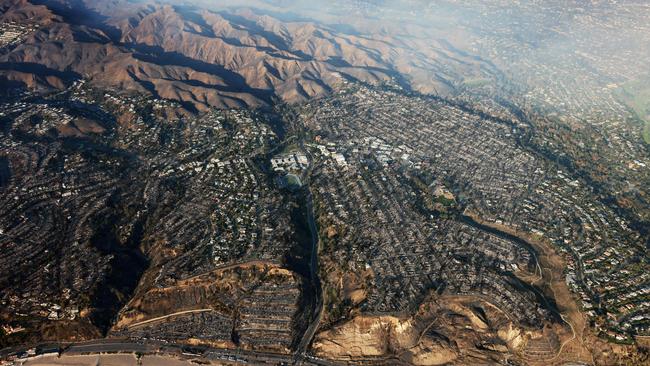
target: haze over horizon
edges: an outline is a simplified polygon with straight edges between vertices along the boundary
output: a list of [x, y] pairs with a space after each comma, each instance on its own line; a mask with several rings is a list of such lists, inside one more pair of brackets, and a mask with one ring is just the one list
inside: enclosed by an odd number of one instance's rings
[[641, 365], [650, 362], [650, 9], [647, 0], [549, 0], [545, 1], [465, 0], [241, 0], [0, 0], [0, 363], [25, 365], [176, 362], [330, 365]]

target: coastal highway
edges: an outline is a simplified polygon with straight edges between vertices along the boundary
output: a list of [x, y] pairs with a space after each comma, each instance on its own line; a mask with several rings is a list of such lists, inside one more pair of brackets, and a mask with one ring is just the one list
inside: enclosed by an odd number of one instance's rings
[[[136, 353], [190, 359], [194, 359], [210, 361], [220, 361], [225, 363], [257, 365], [303, 365], [336, 366], [342, 364], [305, 355], [296, 360], [294, 355], [234, 349], [221, 349], [205, 347], [194, 347], [177, 344], [173, 344], [155, 341], [135, 342], [123, 339], [102, 339], [98, 340], [72, 344], [62, 344], [58, 345], [62, 355], [69, 356], [113, 353], [118, 354]], [[12, 354], [18, 354], [28, 349], [13, 348], [0, 351], [0, 360], [5, 359]], [[48, 343], [47, 347], [51, 349], [54, 345]], [[34, 346], [38, 350], [40, 346]]]

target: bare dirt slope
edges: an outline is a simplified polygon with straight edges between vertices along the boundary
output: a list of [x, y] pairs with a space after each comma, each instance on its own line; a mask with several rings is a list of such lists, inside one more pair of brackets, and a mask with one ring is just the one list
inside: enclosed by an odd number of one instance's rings
[[446, 43], [399, 34], [395, 36], [380, 32], [344, 32], [316, 21], [279, 19], [254, 9], [238, 8], [223, 11], [184, 6], [161, 5], [153, 1], [133, 3], [124, 1], [104, 2], [73, 0], [14, 0], [5, 4], [0, 20], [39, 24], [40, 28], [19, 45], [0, 52], [0, 73], [7, 79], [23, 83], [29, 87], [61, 88], [72, 80], [85, 78], [100, 86], [146, 91], [155, 96], [180, 101], [197, 108], [258, 106], [270, 103], [275, 99], [291, 102], [300, 101], [327, 93], [344, 80], [359, 80], [371, 83], [385, 82], [392, 79], [425, 92], [449, 93], [456, 82], [478, 70], [476, 60], [456, 53]]

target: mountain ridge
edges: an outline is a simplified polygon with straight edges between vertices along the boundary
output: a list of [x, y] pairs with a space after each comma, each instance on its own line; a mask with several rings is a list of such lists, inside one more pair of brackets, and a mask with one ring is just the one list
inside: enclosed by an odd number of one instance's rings
[[[24, 21], [37, 18], [40, 28], [21, 44], [0, 54], [0, 62], [7, 64], [30, 63], [63, 72], [73, 72], [99, 86], [148, 92], [156, 97], [178, 101], [197, 109], [255, 107], [272, 104], [274, 100], [292, 103], [327, 94], [343, 80], [354, 80], [375, 84], [389, 81], [394, 78], [419, 81], [414, 86], [422, 92], [448, 93], [453, 90], [454, 76], [437, 66], [435, 57], [449, 57], [450, 49], [431, 49], [427, 54], [417, 51], [407, 40], [395, 38], [379, 33], [371, 35], [338, 32], [328, 25], [300, 20], [286, 22], [249, 8], [230, 9], [218, 11], [186, 6], [175, 6], [148, 1], [138, 5], [119, 1], [97, 6], [91, 1], [35, 0], [12, 1], [0, 18], [7, 21]], [[61, 88], [67, 81], [50, 77], [44, 81], [39, 73], [6, 68], [1, 73], [6, 79], [23, 83], [30, 88]], [[461, 68], [466, 61], [456, 62]], [[89, 19], [80, 19], [85, 13]]]

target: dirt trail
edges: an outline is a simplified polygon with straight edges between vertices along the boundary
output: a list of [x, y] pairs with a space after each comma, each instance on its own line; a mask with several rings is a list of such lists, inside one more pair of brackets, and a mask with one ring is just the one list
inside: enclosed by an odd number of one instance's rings
[[563, 272], [566, 267], [564, 259], [546, 242], [534, 238], [530, 235], [508, 226], [496, 224], [482, 220], [478, 215], [471, 213], [465, 213], [481, 225], [487, 226], [517, 237], [527, 242], [538, 252], [537, 259], [543, 275], [534, 279], [521, 277], [522, 279], [540, 287], [555, 299], [561, 318], [569, 326], [571, 333], [558, 334], [562, 342], [557, 354], [552, 358], [544, 360], [535, 360], [533, 364], [547, 365], [552, 364], [562, 364], [569, 361], [593, 364], [591, 352], [585, 345], [585, 332], [588, 328], [587, 323], [562, 276]]
[[184, 314], [197, 313], [208, 312], [213, 311], [213, 309], [207, 308], [203, 309], [189, 310], [177, 312], [154, 318], [146, 320], [129, 325], [128, 324], [128, 328], [132, 328], [143, 325], [151, 323], [169, 318], [175, 316], [183, 315]]

